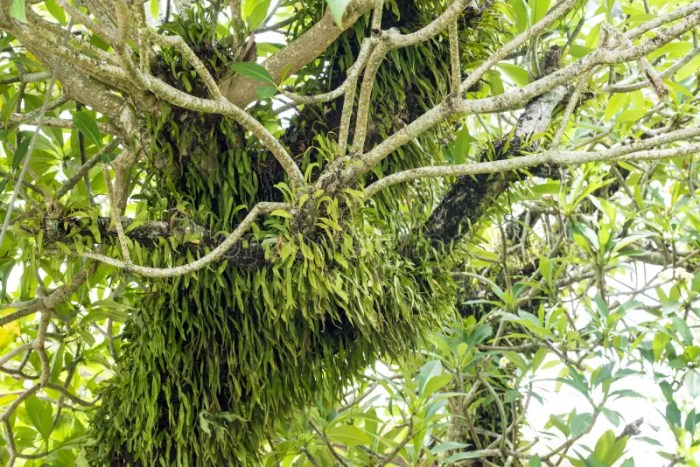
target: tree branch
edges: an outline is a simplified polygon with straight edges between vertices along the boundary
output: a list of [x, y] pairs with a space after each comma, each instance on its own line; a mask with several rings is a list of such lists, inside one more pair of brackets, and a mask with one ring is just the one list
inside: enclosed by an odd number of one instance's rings
[[262, 214], [266, 214], [276, 210], [287, 210], [291, 207], [285, 203], [261, 202], [256, 205], [233, 231], [214, 250], [202, 257], [190, 263], [180, 266], [169, 268], [154, 268], [128, 264], [101, 254], [90, 252], [83, 253], [81, 256], [105, 263], [120, 269], [139, 275], [146, 277], [172, 277], [187, 274], [199, 270], [216, 261], [222, 260], [225, 253], [238, 242], [256, 219]]
[[679, 157], [689, 156], [700, 152], [700, 142], [667, 149], [646, 149], [633, 152], [626, 146], [604, 151], [581, 152], [573, 151], [548, 151], [538, 154], [507, 159], [477, 163], [448, 166], [439, 166], [425, 167], [403, 171], [388, 176], [376, 182], [365, 189], [366, 196], [372, 196], [382, 189], [395, 184], [423, 178], [428, 178], [503, 173], [546, 164], [563, 165], [578, 165], [591, 162], [614, 162], [636, 160], [655, 160]]
[[[352, 0], [348, 6], [341, 28], [337, 26], [329, 10], [318, 23], [297, 39], [267, 59], [263, 65], [272, 76], [276, 83], [280, 83], [283, 73], [292, 74], [298, 71], [315, 59], [335, 41], [345, 29], [349, 27], [363, 15], [371, 10], [374, 4], [374, 0]], [[220, 80], [219, 85], [224, 96], [235, 105], [242, 108], [257, 99], [256, 90], [261, 84], [257, 81], [234, 74], [230, 74]]]
[[[357, 177], [368, 172], [386, 157], [400, 147], [415, 139], [419, 135], [436, 125], [450, 116], [458, 113], [467, 114], [494, 113], [517, 108], [529, 101], [561, 85], [565, 84], [600, 65], [622, 63], [633, 60], [650, 53], [696, 27], [700, 22], [700, 12], [696, 12], [675, 25], [659, 31], [655, 37], [631, 48], [616, 50], [599, 49], [563, 68], [525, 86], [507, 91], [500, 95], [479, 99], [453, 99], [449, 97], [440, 104], [434, 107], [363, 155], [359, 161], [349, 166], [343, 171], [341, 178], [344, 183], [349, 183]], [[468, 78], [463, 83], [472, 81]], [[628, 32], [627, 37], [633, 37]]]

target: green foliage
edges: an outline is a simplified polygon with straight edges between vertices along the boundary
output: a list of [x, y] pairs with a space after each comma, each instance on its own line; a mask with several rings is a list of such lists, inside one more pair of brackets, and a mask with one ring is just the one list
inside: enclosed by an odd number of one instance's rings
[[[46, 117], [70, 119], [75, 129], [42, 127], [29, 166], [31, 170], [0, 251], [1, 319], [88, 272], [88, 279], [51, 311], [44, 353], [29, 349], [10, 359], [0, 373], [0, 408], [3, 413], [49, 366], [48, 383], [17, 406], [8, 422], [18, 454], [25, 465], [338, 465], [456, 465], [471, 461], [501, 465], [633, 465], [634, 448], [643, 442], [670, 460], [691, 463], [700, 450], [699, 415], [692, 402], [700, 392], [698, 324], [700, 296], [698, 166], [696, 159], [604, 163], [525, 174], [472, 226], [465, 241], [436, 252], [419, 234], [452, 180], [395, 185], [371, 200], [362, 198], [361, 187], [395, 171], [433, 164], [461, 164], [490, 158], [502, 144], [518, 114], [471, 116], [443, 122], [392, 153], [356, 186], [333, 195], [290, 188], [271, 154], [231, 119], [191, 112], [159, 102], [143, 123], [150, 140], [131, 172], [128, 234], [157, 221], [176, 233], [126, 241], [134, 263], [158, 268], [185, 264], [207, 253], [260, 201], [287, 201], [297, 209], [276, 211], [258, 221], [229, 258], [185, 277], [147, 280], [104, 264], [94, 266], [79, 255], [89, 250], [120, 258], [113, 228], [104, 211], [107, 187], [99, 162], [64, 195], [55, 195], [67, 180], [112, 140], [108, 119], [68, 101], [48, 110]], [[287, 146], [310, 182], [337, 156], [337, 131], [343, 101], [301, 107], [288, 121], [281, 121], [272, 99], [278, 90], [265, 68], [254, 62], [233, 63], [237, 49], [213, 2], [162, 26], [162, 31], [182, 36], [217, 80], [232, 70], [261, 84], [250, 113]], [[612, 65], [594, 74], [564, 135], [565, 145], [592, 150], [643, 139], [657, 132], [697, 124], [698, 56], [665, 81], [670, 93], [663, 105], [645, 89], [622, 94], [598, 91], [638, 71], [635, 63]], [[367, 148], [379, 144], [443, 100], [450, 90], [447, 33], [418, 46], [393, 50], [380, 69], [374, 88]], [[481, 99], [530, 83], [541, 75], [537, 59], [554, 44], [565, 48], [562, 65], [598, 48], [602, 20], [625, 30], [652, 16], [644, 8], [663, 12], [661, 0], [642, 2], [600, 2], [595, 12], [577, 10], [495, 66], [466, 96]], [[12, 123], [16, 116], [34, 118], [46, 88], [44, 82], [20, 83], [20, 76], [46, 69], [10, 35], [0, 34], [1, 103], [0, 214], [4, 217], [18, 171], [25, 159], [34, 126]], [[498, 1], [471, 26], [460, 23], [461, 76], [471, 72], [512, 36], [536, 23], [555, 1]], [[325, 92], [341, 83], [370, 27], [363, 17], [312, 63], [280, 85], [308, 95]], [[201, 98], [209, 92], [176, 49], [160, 48], [150, 70], [171, 86]], [[383, 27], [412, 32], [429, 22], [447, 2], [387, 0]], [[302, 34], [330, 8], [338, 20], [348, 2], [283, 2], [289, 42]], [[41, 312], [0, 327], [0, 356], [34, 341], [40, 333]], [[646, 421], [641, 435], [624, 431], [632, 421], [617, 404], [630, 399], [648, 404], [646, 389], [658, 390], [659, 433]], [[689, 35], [647, 56], [660, 72], [684, 57], [695, 47]], [[271, 2], [245, 0], [242, 11], [247, 31], [261, 26]], [[66, 15], [53, 1], [32, 3], [32, 9], [65, 25]], [[582, 407], [550, 405], [555, 391], [571, 391]], [[95, 56], [110, 47], [99, 38], [85, 34]], [[13, 0], [10, 14], [23, 22], [26, 2]], [[3, 425], [0, 464], [9, 460], [9, 439]], [[258, 42], [258, 54], [272, 54], [280, 45]], [[117, 158], [118, 148], [101, 156], [107, 164]], [[157, 2], [149, 2], [153, 17], [161, 13]], [[659, 443], [665, 433], [673, 442]]]
[[342, 20], [346, 10], [349, 4], [349, 0], [327, 0], [328, 7], [330, 10], [337, 25], [340, 27], [342, 26]]
[[[253, 272], [227, 268], [225, 263], [191, 275], [151, 283], [126, 324], [120, 367], [104, 392], [104, 400], [94, 419], [95, 439], [90, 448], [90, 462], [136, 462], [144, 465], [165, 464], [225, 463], [233, 455], [242, 461], [255, 454], [268, 432], [313, 400], [334, 401], [353, 378], [382, 354], [397, 357], [415, 345], [427, 330], [434, 329], [453, 309], [451, 277], [445, 269], [429, 260], [414, 262], [384, 247], [397, 242], [398, 228], [382, 223], [382, 234], [378, 233], [376, 209], [361, 207], [351, 194], [337, 200], [317, 192], [309, 200], [286, 190], [289, 202], [313, 204], [318, 213], [317, 234], [304, 236], [289, 215], [274, 217], [255, 228], [254, 241], [265, 247], [269, 266]], [[155, 213], [176, 210], [214, 231], [229, 231], [239, 222], [247, 206], [276, 195], [261, 188], [255, 179], [262, 176], [248, 156], [256, 147], [230, 119], [166, 110], [148, 124], [153, 131], [151, 162], [163, 168], [150, 182], [150, 207]], [[155, 266], [176, 265], [196, 259], [198, 252], [173, 252], [172, 245], [162, 244], [149, 251], [135, 250], [139, 263]], [[175, 63], [162, 64], [176, 76], [184, 76]], [[435, 382], [430, 382], [427, 391], [435, 390]], [[349, 211], [341, 221], [340, 210]], [[242, 72], [256, 69], [237, 67]]]
[[10, 7], [10, 15], [19, 21], [26, 23], [25, 0], [12, 0]]

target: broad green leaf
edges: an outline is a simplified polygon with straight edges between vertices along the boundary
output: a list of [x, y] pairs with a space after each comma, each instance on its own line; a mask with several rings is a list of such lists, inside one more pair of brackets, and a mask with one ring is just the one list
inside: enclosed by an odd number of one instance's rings
[[20, 330], [19, 321], [14, 321], [16, 322], [9, 323], [1, 327], [0, 328], [0, 351], [3, 350], [20, 335], [21, 331]]
[[27, 154], [28, 148], [30, 144], [32, 136], [29, 132], [21, 132], [22, 138], [19, 143], [15, 152], [12, 159], [12, 166], [13, 170], [18, 169]]
[[492, 69], [487, 72], [486, 76], [487, 76], [486, 80], [491, 88], [493, 95], [499, 95], [504, 93], [504, 87], [501, 75], [497, 70]]
[[260, 26], [267, 16], [271, 1], [269, 0], [245, 0], [242, 6], [241, 11], [242, 17], [250, 30], [254, 30]]
[[434, 376], [429, 379], [424, 386], [422, 396], [426, 398], [430, 397], [433, 394], [441, 389], [446, 385], [452, 380], [452, 374], [444, 374], [442, 375]]
[[697, 425], [700, 420], [700, 414], [696, 414], [694, 408], [688, 414], [685, 421], [684, 425], [684, 429], [689, 433], [694, 434]]
[[44, 4], [47, 10], [55, 19], [59, 21], [60, 24], [66, 24], [66, 18], [65, 13], [61, 7], [53, 0], [44, 0]]
[[602, 412], [607, 419], [615, 426], [619, 426], [621, 421], [622, 421], [622, 417], [620, 413], [614, 410], [610, 409], [604, 407], [603, 409], [602, 407]]
[[655, 334], [652, 343], [652, 347], [653, 351], [654, 359], [658, 361], [667, 345], [671, 340], [671, 336], [663, 332], [659, 332]]
[[101, 142], [102, 137], [95, 119], [88, 111], [81, 111], [76, 113], [73, 117], [74, 124], [79, 131], [91, 142], [97, 147], [100, 148], [102, 143]]
[[274, 86], [263, 85], [265, 86], [260, 86], [256, 88], [256, 94], [258, 98], [263, 99], [269, 98], [273, 96], [277, 93], [277, 88]]
[[529, 21], [528, 9], [525, 0], [513, 0], [511, 3], [515, 13], [515, 18], [517, 30], [518, 33], [521, 33], [527, 29]]
[[442, 372], [442, 363], [438, 360], [431, 360], [422, 367], [418, 376], [418, 391], [420, 395], [423, 395], [426, 386], [429, 380], [434, 377], [439, 376]]
[[457, 133], [455, 140], [454, 147], [453, 159], [455, 164], [461, 164], [465, 163], [469, 152], [471, 141], [475, 140], [473, 139], [469, 133], [469, 130], [467, 126], [463, 126]]
[[700, 395], [700, 373], [696, 370], [691, 370], [686, 376], [685, 381], [685, 385], [686, 389], [691, 397], [696, 398]]
[[508, 63], [502, 62], [497, 64], [497, 67], [501, 69], [513, 82], [516, 86], [524, 86], [530, 83], [530, 77], [528, 71], [518, 66]]
[[371, 439], [367, 433], [360, 428], [350, 425], [339, 425], [341, 426], [336, 426], [326, 429], [326, 434], [331, 441], [348, 446], [368, 445], [371, 443]]
[[700, 53], [688, 63], [682, 67], [677, 71], [675, 75], [675, 79], [679, 81], [683, 81], [697, 73], [697, 70], [700, 69]]
[[681, 413], [679, 408], [675, 401], [673, 401], [667, 404], [665, 413], [667, 422], [672, 427], [677, 427], [681, 425]]
[[343, 17], [348, 6], [351, 0], [326, 0], [327, 3], [333, 17], [338, 27], [342, 27], [342, 23]]
[[[9, 98], [2, 94], [2, 100], [0, 100], [0, 115], [2, 119], [3, 126], [7, 127], [10, 117], [17, 107], [18, 102], [20, 98], [20, 93], [16, 92], [10, 94]], [[6, 130], [2, 130], [3, 133], [0, 134], [3, 138], [6, 138], [9, 132]]]
[[33, 424], [44, 439], [48, 439], [53, 429], [52, 408], [50, 402], [44, 401], [32, 394], [25, 402], [25, 406], [28, 415]]
[[275, 84], [272, 76], [266, 68], [259, 64], [254, 62], [238, 62], [230, 65], [230, 68], [241, 75], [261, 82], [269, 83], [273, 85]]
[[531, 8], [531, 24], [534, 24], [540, 20], [546, 13], [548, 11], [550, 0], [535, 0], [534, 2], [530, 2]]
[[599, 462], [603, 465], [612, 465], [623, 455], [628, 437], [624, 437], [618, 440], [612, 430], [608, 430], [601, 436], [597, 442], [592, 455], [593, 459]]
[[604, 117], [604, 121], [608, 122], [612, 120], [615, 115], [619, 112], [625, 107], [626, 107], [629, 101], [629, 96], [626, 94], [614, 94], [607, 102], [605, 106]]
[[587, 431], [589, 428], [592, 421], [592, 415], [589, 413], [583, 413], [579, 414], [576, 414], [571, 421], [570, 426], [570, 431], [572, 436], [575, 437]]
[[149, 0], [150, 11], [153, 18], [157, 19], [159, 18], [160, 10], [160, 0]]
[[21, 22], [26, 23], [25, 0], [12, 0], [9, 11], [11, 16]]

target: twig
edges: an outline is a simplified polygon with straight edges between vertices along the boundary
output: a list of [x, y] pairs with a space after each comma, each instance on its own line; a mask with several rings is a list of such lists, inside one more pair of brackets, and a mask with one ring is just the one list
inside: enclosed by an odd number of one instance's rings
[[320, 430], [310, 419], [309, 424], [314, 431], [320, 436], [322, 440], [326, 445], [333, 456], [341, 465], [345, 467], [349, 467], [349, 464], [342, 458], [328, 438], [322, 430]]
[[371, 197], [383, 189], [395, 184], [425, 178], [430, 178], [481, 174], [486, 173], [501, 173], [545, 164], [562, 165], [577, 165], [590, 162], [605, 161], [650, 160], [687, 156], [700, 152], [700, 143], [695, 143], [668, 149], [648, 149], [630, 150], [630, 146], [604, 151], [590, 152], [548, 151], [538, 154], [508, 159], [477, 163], [446, 166], [432, 166], [406, 170], [387, 176], [372, 184], [365, 189], [365, 195]]
[[71, 393], [68, 389], [63, 386], [48, 382], [46, 385], [46, 387], [57, 391], [61, 393], [63, 397], [65, 397], [75, 403], [82, 406], [87, 407], [94, 407], [98, 400], [93, 401], [89, 401], [82, 399], [75, 395]]
[[[700, 48], [696, 48], [662, 72], [657, 76], [661, 79], [673, 78], [678, 71], [700, 54]], [[625, 83], [617, 83], [609, 86], [605, 86], [602, 90], [612, 93], [619, 93], [632, 92], [643, 88], [649, 85], [649, 80], [644, 80], [642, 81], [627, 84]]]
[[503, 404], [495, 390], [491, 384], [477, 372], [476, 376], [477, 376], [478, 380], [487, 388], [493, 399], [493, 401], [496, 405], [500, 416], [501, 426], [501, 452], [503, 453], [503, 457], [506, 457], [506, 437], [508, 424], [505, 411]]
[[397, 444], [393, 450], [382, 459], [382, 461], [377, 464], [377, 467], [383, 467], [393, 460], [404, 447], [413, 437], [413, 431], [414, 427], [412, 417], [409, 416], [407, 421], [408, 425], [408, 430], [403, 440]]
[[460, 95], [464, 94], [482, 78], [485, 73], [489, 70], [497, 63], [502, 60], [509, 54], [533, 38], [537, 36], [552, 24], [568, 13], [568, 12], [578, 0], [565, 0], [546, 14], [542, 19], [522, 33], [514, 38], [487, 59], [462, 82], [459, 88]]
[[60, 199], [72, 189], [89, 171], [93, 167], [101, 160], [103, 156], [116, 149], [121, 142], [119, 138], [115, 138], [100, 151], [100, 152], [89, 159], [58, 189], [55, 195], [55, 199]]
[[287, 210], [291, 207], [285, 203], [261, 202], [256, 205], [233, 231], [228, 236], [225, 240], [209, 253], [193, 262], [180, 266], [169, 268], [157, 268], [145, 267], [126, 263], [101, 254], [90, 252], [82, 253], [81, 256], [105, 263], [132, 273], [146, 277], [172, 277], [187, 274], [199, 270], [216, 261], [223, 256], [226, 251], [239, 241], [242, 236], [248, 229], [259, 215], [269, 213], [275, 210]]
[[112, 181], [110, 179], [107, 164], [102, 161], [102, 170], [107, 190], [110, 203], [110, 216], [115, 227], [122, 254], [125, 264], [129, 265], [131, 264], [131, 260], [128, 247], [128, 243], [126, 238], [124, 232], [121, 216], [118, 211], [118, 207], [116, 203], [115, 192]]
[[111, 42], [115, 39], [114, 31], [108, 29], [93, 21], [90, 17], [79, 10], [77, 6], [73, 6], [66, 0], [56, 0], [59, 6], [68, 13], [71, 18], [99, 36], [106, 41]]
[[562, 116], [561, 123], [554, 136], [550, 146], [553, 149], [558, 148], [570, 119], [579, 103], [578, 101], [582, 91], [587, 85], [592, 71], [583, 75], [579, 80], [569, 98], [569, 100]]
[[65, 300], [81, 286], [87, 279], [89, 274], [93, 271], [94, 265], [90, 265], [79, 272], [74, 278], [70, 286], [63, 285], [55, 290], [47, 296], [39, 299], [32, 300], [29, 305], [7, 316], [0, 318], [0, 326], [2, 326], [44, 309], [52, 309]]
[[183, 38], [177, 35], [166, 36], [158, 34], [149, 27], [145, 31], [150, 38], [163, 47], [173, 47], [180, 51], [183, 56], [192, 66], [205, 84], [212, 98], [216, 100], [224, 100], [221, 90], [212, 76], [206, 67], [196, 54], [184, 40]]
[[[641, 68], [646, 75], [654, 91], [661, 100], [667, 96], [668, 92], [662, 80], [656, 72], [653, 67], [646, 58], [643, 56], [637, 60]], [[603, 23], [602, 28], [627, 47], [633, 47], [632, 41], [625, 35], [616, 29], [611, 25], [607, 23]]]
[[[4, 221], [0, 230], [0, 246], [2, 244], [8, 228], [12, 213], [20, 191], [25, 175], [29, 168], [29, 164], [39, 135], [40, 126], [38, 126], [32, 135], [21, 169], [10, 200], [8, 204]], [[49, 99], [52, 93], [56, 79], [56, 67], [51, 73], [51, 78], [45, 92], [43, 102], [39, 114], [39, 118], [43, 117], [49, 105]], [[72, 17], [67, 26], [64, 39], [64, 45], [70, 35], [70, 31], [73, 23]]]
[[451, 78], [451, 92], [456, 94], [458, 91], [461, 78], [461, 68], [459, 50], [459, 38], [457, 25], [456, 21], [451, 23], [448, 27], [450, 54]]

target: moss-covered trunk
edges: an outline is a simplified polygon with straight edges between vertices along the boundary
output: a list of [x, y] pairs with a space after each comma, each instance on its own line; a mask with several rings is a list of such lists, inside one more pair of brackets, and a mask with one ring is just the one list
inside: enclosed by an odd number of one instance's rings
[[[445, 253], [436, 254], [427, 239], [406, 237], [407, 232], [418, 232], [430, 214], [437, 184], [425, 183], [420, 190], [402, 186], [387, 190], [372, 207], [364, 206], [350, 195], [298, 194], [285, 185], [277, 162], [231, 120], [164, 107], [158, 115], [145, 115], [150, 143], [151, 183], [144, 193], [154, 216], [166, 214], [169, 222], [191, 221], [213, 232], [230, 232], [256, 202], [284, 199], [312, 211], [313, 225], [300, 225], [298, 218], [269, 216], [237, 247], [266, 252], [251, 264], [223, 262], [187, 276], [149, 281], [138, 308], [128, 321], [115, 377], [109, 382], [93, 426], [89, 456], [94, 464], [131, 465], [221, 465], [254, 461], [260, 445], [277, 425], [312, 402], [335, 400], [349, 381], [381, 355], [398, 355], [414, 346], [425, 332], [435, 329], [454, 311], [454, 287]], [[369, 144], [380, 141], [435, 104], [447, 94], [449, 71], [448, 45], [443, 37], [418, 47], [394, 51], [379, 73], [373, 96], [373, 112]], [[283, 137], [304, 172], [313, 163], [323, 166], [332, 160], [340, 108], [308, 108], [296, 117]], [[319, 79], [305, 82], [305, 92], [314, 93], [340, 80], [358, 49], [356, 33], [368, 27], [362, 20], [329, 49], [318, 65]], [[371, 177], [441, 159], [440, 135], [448, 123], [393, 154]], [[137, 246], [132, 254], [140, 264], [158, 266], [182, 264], [207, 252], [201, 248], [185, 250], [175, 239], [146, 249]], [[195, 27], [206, 23], [189, 16], [168, 26], [193, 41], [214, 75], [220, 75], [229, 56], [224, 46], [205, 45]], [[172, 84], [194, 94], [207, 92], [189, 81], [189, 72], [174, 52], [165, 49], [154, 69]], [[387, 25], [416, 29], [434, 13], [427, 5], [425, 13], [410, 2], [400, 2], [400, 19], [387, 13]]]

